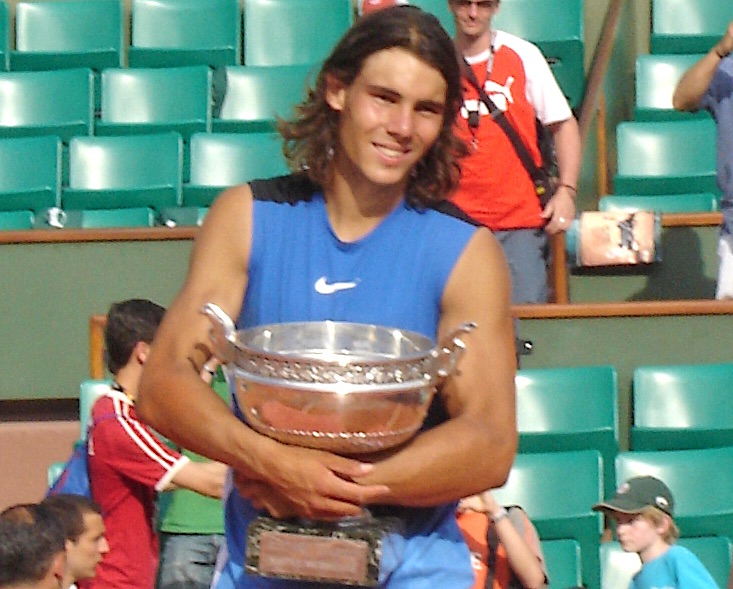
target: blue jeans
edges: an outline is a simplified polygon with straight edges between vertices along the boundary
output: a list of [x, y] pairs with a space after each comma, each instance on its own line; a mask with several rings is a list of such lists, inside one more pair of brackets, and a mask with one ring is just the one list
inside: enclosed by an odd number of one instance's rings
[[538, 229], [519, 229], [503, 231], [493, 231], [502, 247], [510, 269], [512, 285], [512, 304], [539, 303], [544, 303], [548, 301], [549, 294], [547, 268], [549, 251], [547, 235], [542, 227]]
[[209, 589], [213, 575], [217, 554], [224, 541], [224, 536], [215, 534], [175, 534], [161, 533], [161, 549], [158, 584], [158, 589]]

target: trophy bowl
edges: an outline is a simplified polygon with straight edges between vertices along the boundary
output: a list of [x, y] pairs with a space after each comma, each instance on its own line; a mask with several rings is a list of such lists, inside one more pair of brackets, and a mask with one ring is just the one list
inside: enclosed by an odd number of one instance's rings
[[438, 348], [431, 339], [414, 332], [368, 324], [328, 321], [281, 323], [236, 330], [230, 318], [216, 305], [208, 302], [202, 310], [212, 322], [211, 338], [215, 353], [222, 362], [237, 405], [248, 425], [257, 431], [283, 443], [325, 450], [344, 455], [362, 454], [394, 447], [410, 439], [420, 429], [440, 381], [454, 372], [465, 346], [458, 336], [474, 328], [476, 324], [466, 323], [456, 328], [447, 346]]

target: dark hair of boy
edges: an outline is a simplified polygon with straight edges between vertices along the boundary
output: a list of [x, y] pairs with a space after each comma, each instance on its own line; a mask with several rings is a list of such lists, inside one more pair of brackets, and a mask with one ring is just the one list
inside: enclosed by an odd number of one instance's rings
[[84, 515], [88, 513], [95, 513], [101, 516], [102, 512], [98, 504], [89, 498], [81, 495], [71, 494], [59, 494], [48, 497], [42, 501], [42, 505], [55, 513], [61, 522], [65, 530], [67, 540], [76, 542], [85, 530]]
[[128, 362], [135, 346], [139, 342], [151, 343], [165, 312], [163, 307], [151, 301], [143, 299], [133, 299], [112, 304], [108, 312], [107, 323], [105, 330], [105, 359], [109, 373], [116, 374]]
[[[0, 587], [12, 587], [16, 585], [37, 583], [43, 580], [49, 573], [60, 553], [65, 554], [65, 536], [62, 524], [52, 511], [40, 505], [34, 505], [16, 509], [6, 510], [0, 520]], [[17, 518], [19, 514], [29, 515], [32, 520]]]

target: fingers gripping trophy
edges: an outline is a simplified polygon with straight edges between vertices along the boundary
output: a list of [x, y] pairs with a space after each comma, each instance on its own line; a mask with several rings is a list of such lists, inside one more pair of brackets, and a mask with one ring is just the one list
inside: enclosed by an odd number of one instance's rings
[[[211, 340], [243, 417], [251, 428], [280, 442], [352, 456], [387, 450], [408, 441], [420, 428], [440, 382], [455, 371], [466, 344], [458, 336], [477, 327], [472, 322], [457, 326], [446, 345], [437, 349], [430, 339], [414, 332], [368, 324], [328, 321], [274, 324], [237, 331], [231, 319], [217, 306], [209, 302], [202, 310], [212, 322]], [[370, 586], [377, 585], [381, 558], [399, 559], [399, 543], [392, 533], [402, 531], [402, 522], [396, 517], [374, 517], [367, 511], [361, 516], [329, 522], [302, 520], [280, 520], [266, 516], [257, 517], [248, 528], [246, 569], [251, 573], [281, 578]]]

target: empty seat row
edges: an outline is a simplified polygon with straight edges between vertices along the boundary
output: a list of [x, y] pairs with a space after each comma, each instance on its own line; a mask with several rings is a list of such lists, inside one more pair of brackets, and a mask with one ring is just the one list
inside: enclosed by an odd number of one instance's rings
[[706, 53], [721, 39], [727, 25], [733, 18], [733, 4], [727, 1], [715, 0], [652, 0], [651, 5], [652, 16], [650, 36], [650, 48], [652, 53], [676, 53], [681, 54]]
[[673, 107], [672, 100], [675, 88], [684, 73], [702, 58], [704, 54], [643, 54], [636, 57], [635, 68], [635, 90], [634, 121], [641, 121], [681, 120], [695, 118], [705, 118], [710, 116], [708, 112], [703, 110], [694, 113], [677, 111]]
[[[97, 71], [105, 67], [166, 67], [184, 65], [281, 65], [310, 63], [323, 60], [353, 21], [352, 0], [243, 0], [242, 11], [238, 0], [131, 0], [129, 46], [125, 46], [125, 27], [122, 0], [67, 0], [60, 2], [41, 0], [16, 3], [14, 50], [8, 38], [8, 6], [0, 16], [0, 52], [4, 54], [3, 66], [12, 70], [88, 67]], [[584, 53], [583, 0], [504, 0], [498, 19], [499, 27], [536, 43], [543, 52], [573, 107], [579, 104], [584, 86]], [[412, 4], [434, 13], [450, 33], [454, 32], [453, 19], [444, 0], [412, 0]], [[318, 26], [313, 26], [313, 14], [318, 14]], [[277, 42], [272, 42], [273, 31], [277, 31]], [[554, 23], [552, 27], [545, 26], [549, 19]]]
[[0, 73], [0, 137], [56, 134], [67, 143], [72, 136], [98, 134], [102, 135], [168, 131], [180, 132], [186, 139], [194, 132], [211, 130], [242, 131], [272, 129], [276, 116], [291, 117], [293, 106], [302, 99], [310, 72], [314, 71], [314, 65], [262, 67], [238, 66], [225, 67], [217, 73], [221, 78], [220, 94], [215, 101], [212, 69], [206, 66], [188, 66], [165, 68], [107, 68], [101, 74], [99, 117], [95, 116], [94, 78], [91, 70], [86, 68], [52, 71]]
[[[238, 0], [130, 0], [129, 46], [125, 45], [127, 24], [122, 0], [67, 0], [63, 2], [41, 0], [37, 1], [20, 1], [15, 4], [14, 27], [10, 26], [10, 19], [6, 1], [0, 14], [0, 45], [5, 56], [5, 69], [28, 70], [86, 67], [96, 70], [128, 64], [132, 67], [153, 67], [187, 65], [275, 65], [307, 63], [324, 59], [353, 20], [351, 0], [243, 0], [243, 11]], [[318, 14], [318, 27], [313, 27], [312, 14]], [[12, 27], [16, 31], [14, 43], [8, 38]], [[272, 31], [277, 31], [277, 43], [272, 42]]]
[[183, 183], [183, 142], [180, 134], [168, 133], [105, 137], [87, 136], [71, 138], [68, 151], [68, 184], [62, 184], [62, 144], [57, 136], [44, 136], [0, 140], [0, 211], [27, 210], [39, 212], [49, 208], [59, 207], [65, 210], [147, 207], [160, 211], [169, 207], [208, 207], [219, 192], [227, 187], [254, 179], [281, 175], [287, 172], [278, 137], [269, 133], [224, 134], [206, 133], [193, 134], [191, 141], [191, 164], [190, 181]]
[[639, 121], [620, 122], [616, 129], [617, 151], [617, 172], [614, 178], [614, 193], [646, 195], [690, 193], [706, 193], [721, 194], [716, 179], [716, 129], [714, 121], [710, 118], [688, 120], [643, 122]]
[[733, 409], [726, 400], [733, 380], [733, 363], [643, 366], [634, 369], [632, 386], [633, 402], [633, 417], [630, 435], [630, 447], [635, 450], [664, 450], [697, 449], [726, 446], [733, 446]]
[[[612, 494], [621, 476], [614, 472], [614, 462], [619, 451], [618, 396], [617, 374], [613, 366], [580, 366], [559, 368], [520, 369], [516, 375], [517, 419], [520, 453], [596, 449], [604, 460], [604, 493]], [[634, 451], [681, 450], [733, 446], [733, 408], [723, 401], [733, 381], [733, 363], [639, 366], [634, 370], [632, 388], [633, 407], [629, 446]]]

